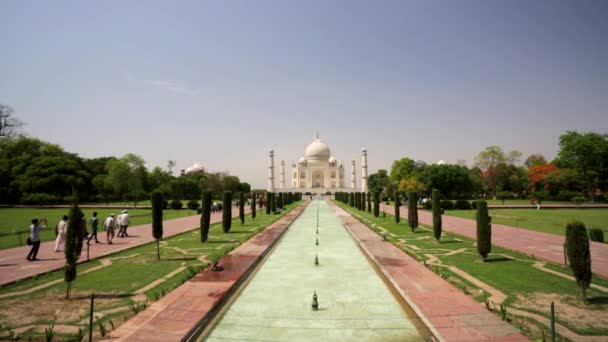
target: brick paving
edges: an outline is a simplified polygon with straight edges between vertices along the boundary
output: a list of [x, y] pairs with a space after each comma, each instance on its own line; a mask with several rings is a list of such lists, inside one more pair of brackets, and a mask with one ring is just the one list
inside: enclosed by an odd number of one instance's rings
[[302, 204], [222, 258], [218, 264], [225, 268], [220, 272], [213, 272], [208, 269], [200, 273], [174, 290], [109, 334], [111, 339], [117, 341], [180, 341], [192, 330], [204, 322], [208, 322], [223, 303], [255, 267], [274, 244], [306, 207], [309, 201]]
[[[564, 264], [564, 250], [563, 245], [565, 240], [564, 236], [533, 231], [531, 230], [492, 223], [492, 244], [498, 246], [519, 252], [559, 264]], [[442, 215], [442, 226], [443, 230], [476, 239], [476, 222], [473, 220], [447, 215]], [[604, 278], [608, 278], [608, 244], [590, 241], [590, 245], [592, 272]], [[426, 225], [432, 226], [432, 213], [424, 210], [418, 210], [419, 222]], [[388, 213], [392, 213], [395, 208], [382, 204], [381, 209]], [[402, 217], [407, 218], [407, 207], [401, 207], [400, 212]]]
[[[41, 243], [37, 261], [27, 261], [26, 257], [31, 247], [25, 246], [8, 249], [0, 250], [0, 286], [5, 284], [62, 268], [65, 264], [65, 257], [63, 252], [54, 252], [54, 240]], [[96, 244], [93, 240], [90, 246], [90, 259], [95, 259], [153, 241], [151, 224], [132, 226], [128, 228], [129, 238], [114, 238], [112, 245], [106, 244], [106, 232], [99, 230], [98, 235], [98, 240], [103, 243]], [[200, 227], [200, 214], [164, 221], [163, 226], [164, 233], [163, 237], [165, 238]], [[222, 213], [218, 212], [211, 215], [211, 223], [222, 222]], [[87, 247], [85, 242], [79, 263], [86, 262]], [[233, 217], [238, 217], [238, 208], [233, 208]]]
[[371, 230], [342, 209], [334, 205], [335, 211], [342, 219], [347, 229], [371, 259], [434, 334], [440, 341], [529, 341], [518, 330], [488, 311], [472, 298], [466, 295], [459, 289], [450, 284], [393, 245], [384, 241], [381, 236]]

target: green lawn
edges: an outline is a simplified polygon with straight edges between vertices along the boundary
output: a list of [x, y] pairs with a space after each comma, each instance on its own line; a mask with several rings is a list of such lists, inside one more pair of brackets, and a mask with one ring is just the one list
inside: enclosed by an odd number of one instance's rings
[[[54, 240], [56, 236], [54, 230], [56, 224], [60, 221], [62, 216], [68, 214], [69, 208], [55, 208], [51, 209], [31, 208], [0, 208], [0, 249], [5, 249], [25, 245], [29, 232], [29, 227], [33, 218], [47, 218], [50, 229], [42, 232], [41, 237], [42, 241], [47, 241]], [[128, 209], [132, 225], [139, 225], [151, 222], [151, 209]], [[111, 213], [118, 215], [121, 209], [82, 209], [87, 219], [91, 217], [94, 211], [98, 212], [98, 216], [100, 219], [100, 231], [102, 228], [102, 221]], [[181, 210], [164, 210], [164, 219], [169, 219], [187, 216], [196, 214], [196, 211], [185, 209]], [[11, 233], [24, 232], [21, 236]]]
[[[542, 232], [560, 235], [565, 235], [565, 227], [567, 223], [573, 220], [578, 220], [584, 222], [588, 227], [601, 228], [608, 239], [608, 209], [544, 209], [539, 210], [527, 209], [490, 209], [490, 214], [492, 217], [492, 222]], [[476, 211], [474, 210], [446, 210], [445, 214], [474, 220]]]
[[[550, 301], [556, 301], [558, 321], [579, 334], [608, 335], [608, 293], [592, 288], [588, 292], [588, 297], [592, 298], [592, 303], [585, 305], [578, 299], [579, 291], [576, 282], [532, 267], [539, 260], [526, 255], [494, 246], [489, 257], [490, 262], [481, 263], [474, 240], [444, 231], [439, 244], [433, 237], [431, 228], [421, 225], [413, 233], [407, 223], [407, 217], [397, 224], [391, 215], [376, 218], [370, 213], [357, 210], [336, 201], [338, 205], [347, 210], [373, 230], [381, 234], [387, 234], [388, 240], [417, 260], [427, 263], [432, 270], [482, 303], [491, 296], [487, 292], [474, 285], [468, 280], [451, 271], [448, 267], [456, 267], [477, 279], [504, 293], [507, 297], [504, 303], [508, 307], [514, 307], [549, 317]], [[529, 319], [523, 329], [526, 334], [535, 338], [539, 337], [541, 328], [547, 332], [547, 327], [533, 328], [536, 324]], [[547, 263], [546, 268], [568, 275], [572, 274], [559, 265]], [[591, 282], [608, 288], [608, 280], [599, 278], [594, 275]], [[566, 310], [580, 314], [562, 314]], [[434, 257], [440, 262], [433, 262]]]
[[[58, 271], [14, 283], [0, 288], [0, 336], [7, 337], [9, 328], [23, 335], [23, 339], [43, 340], [44, 327], [52, 322], [63, 327], [58, 340], [66, 340], [80, 328], [86, 329], [90, 294], [95, 293], [97, 297], [95, 309], [95, 315], [100, 317], [99, 321], [110, 328], [113, 323], [116, 327], [135, 314], [128, 305], [155, 301], [184, 282], [209, 265], [280, 218], [282, 215], [266, 215], [264, 210], [259, 210], [255, 221], [247, 214], [245, 224], [241, 225], [238, 217], [233, 219], [231, 232], [227, 234], [222, 231], [221, 223], [211, 225], [208, 243], [200, 243], [200, 231], [196, 229], [166, 239], [161, 242], [161, 261], [156, 261], [156, 244], [153, 242], [110, 255], [90, 262], [78, 265], [78, 278], [74, 281], [72, 299], [64, 300], [66, 285], [63, 281], [63, 271]], [[29, 294], [18, 294], [17, 292], [45, 285], [50, 285]], [[144, 288], [149, 284], [166, 276], [165, 281], [151, 288]], [[283, 215], [300, 204], [296, 202], [283, 211]], [[85, 271], [104, 264], [107, 266], [86, 273]], [[100, 338], [97, 322], [95, 328], [96, 340]], [[113, 310], [105, 315], [106, 310]], [[176, 273], [169, 277], [172, 272]]]

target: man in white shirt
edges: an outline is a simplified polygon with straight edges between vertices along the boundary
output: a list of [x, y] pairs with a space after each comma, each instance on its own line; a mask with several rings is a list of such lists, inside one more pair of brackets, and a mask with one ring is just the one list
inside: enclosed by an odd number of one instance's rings
[[61, 218], [63, 219], [58, 223], [57, 228], [57, 236], [56, 238], [54, 251], [57, 252], [61, 252], [60, 247], [61, 247], [65, 244], [66, 236], [68, 221], [68, 217], [69, 216], [65, 215]]
[[112, 245], [112, 241], [115, 235], [114, 231], [115, 223], [114, 214], [112, 213], [107, 217], [104, 222], [104, 229], [106, 230], [107, 236], [107, 243]]
[[121, 238], [128, 237], [127, 230], [128, 226], [130, 223], [129, 216], [127, 212], [127, 210], [123, 210], [119, 216], [117, 218], [117, 222], [120, 227], [120, 229], [117, 235], [117, 236]]

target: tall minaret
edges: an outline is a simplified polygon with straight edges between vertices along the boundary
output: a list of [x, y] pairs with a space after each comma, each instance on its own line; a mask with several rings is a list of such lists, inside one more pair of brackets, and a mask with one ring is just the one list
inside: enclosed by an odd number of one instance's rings
[[361, 191], [363, 192], [367, 192], [368, 190], [368, 186], [367, 182], [368, 176], [367, 153], [367, 152], [366, 148], [362, 148], [362, 157], [361, 184]]
[[274, 192], [275, 188], [274, 187], [274, 151], [272, 149], [269, 151], [269, 155], [268, 176], [268, 189], [266, 189], [270, 192]]
[[283, 160], [281, 160], [280, 179], [280, 187], [281, 189], [285, 189], [285, 161]]
[[355, 160], [353, 160], [351, 161], [352, 167], [351, 183], [351, 187], [354, 191], [356, 188], [356, 177], [355, 164]]

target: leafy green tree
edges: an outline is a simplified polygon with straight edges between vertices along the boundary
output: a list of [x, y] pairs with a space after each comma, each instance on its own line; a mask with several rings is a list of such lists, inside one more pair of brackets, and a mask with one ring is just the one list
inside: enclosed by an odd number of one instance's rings
[[201, 218], [200, 222], [201, 234], [201, 242], [205, 243], [208, 239], [208, 235], [210, 227], [211, 206], [213, 201], [212, 199], [212, 195], [209, 191], [204, 191], [202, 195], [202, 199]]
[[152, 235], [156, 241], [157, 249], [157, 260], [160, 260], [160, 241], [163, 236], [163, 211], [164, 203], [161, 191], [154, 191], [151, 196], [152, 208]]
[[223, 230], [226, 234], [229, 232], [231, 228], [232, 214], [232, 192], [230, 191], [224, 191], [223, 198], [223, 218], [222, 222]]
[[244, 211], [245, 205], [245, 197], [243, 192], [240, 192], [239, 195], [239, 217], [241, 222], [241, 226], [244, 224], [245, 220], [245, 209]]
[[566, 228], [566, 250], [569, 264], [576, 279], [576, 281], [581, 291], [581, 298], [585, 303], [587, 300], [586, 291], [589, 287], [591, 283], [592, 272], [591, 271], [591, 261], [589, 245], [589, 241], [587, 235], [587, 230], [583, 222], [574, 221], [568, 224]]
[[386, 193], [390, 186], [391, 181], [386, 170], [380, 169], [377, 173], [371, 174], [368, 178], [368, 187], [372, 193], [373, 192]]
[[449, 197], [456, 197], [461, 194], [477, 192], [479, 189], [475, 188], [475, 185], [473, 181], [473, 172], [465, 167], [457, 165], [442, 164], [444, 165], [433, 164], [426, 167], [420, 175], [419, 179], [426, 187], [426, 192], [429, 193], [434, 189], [438, 189], [442, 193]]
[[486, 175], [488, 182], [488, 187], [492, 194], [496, 193], [498, 179], [496, 171], [496, 167], [500, 164], [505, 164], [510, 165], [516, 163], [521, 157], [521, 152], [513, 150], [507, 153], [504, 152], [501, 147], [493, 145], [486, 147], [486, 150], [481, 151], [475, 159], [475, 166], [480, 168], [481, 171]]
[[400, 221], [400, 197], [398, 192], [396, 192], [394, 196], [394, 214], [395, 222], [398, 224]]
[[433, 231], [435, 239], [438, 241], [440, 240], [442, 232], [442, 211], [440, 203], [440, 193], [438, 189], [433, 189], [432, 194], [432, 202], [433, 224]]
[[250, 193], [251, 191], [251, 185], [249, 183], [243, 182], [239, 184], [239, 188], [238, 191], [244, 193]]
[[390, 177], [397, 185], [403, 179], [413, 176], [416, 171], [416, 165], [414, 160], [405, 157], [394, 161], [391, 168]]
[[537, 154], [532, 154], [528, 156], [524, 163], [524, 164], [528, 169], [536, 165], [544, 165], [548, 163], [544, 156], [541, 154], [535, 153]]
[[488, 207], [486, 201], [480, 199], [477, 203], [477, 212], [476, 216], [477, 224], [477, 246], [478, 252], [482, 258], [484, 262], [485, 262], [491, 250], [491, 218], [488, 213]]
[[227, 175], [229, 176], [224, 176], [222, 180], [222, 186], [224, 191], [229, 191], [234, 193], [239, 192], [239, 191], [241, 187], [241, 183], [239, 178], [235, 176], [231, 176]]
[[378, 217], [379, 216], [380, 206], [380, 192], [376, 191], [375, 193], [374, 191], [374, 206], [373, 211], [374, 217]]
[[595, 200], [595, 190], [600, 184], [601, 179], [605, 185], [608, 179], [608, 135], [590, 132], [586, 133], [581, 133], [574, 131], [569, 131], [561, 135], [559, 143], [560, 149], [554, 164], [560, 168], [567, 168], [575, 170], [579, 175], [584, 185], [586, 192], [593, 201]]
[[412, 231], [413, 232], [414, 232], [418, 225], [418, 221], [417, 194], [414, 192], [409, 192], [408, 195], [408, 223]]
[[78, 205], [78, 200], [75, 190], [72, 195], [73, 199], [73, 203], [69, 213], [69, 218], [66, 233], [66, 237], [64, 253], [66, 260], [64, 275], [64, 279], [67, 284], [66, 298], [70, 298], [71, 287], [72, 283], [77, 277], [77, 263], [82, 251], [82, 235], [83, 227], [86, 223], [84, 220], [84, 216]]
[[22, 121], [15, 116], [13, 108], [7, 105], [0, 104], [0, 138], [15, 137], [19, 135], [24, 124]]

